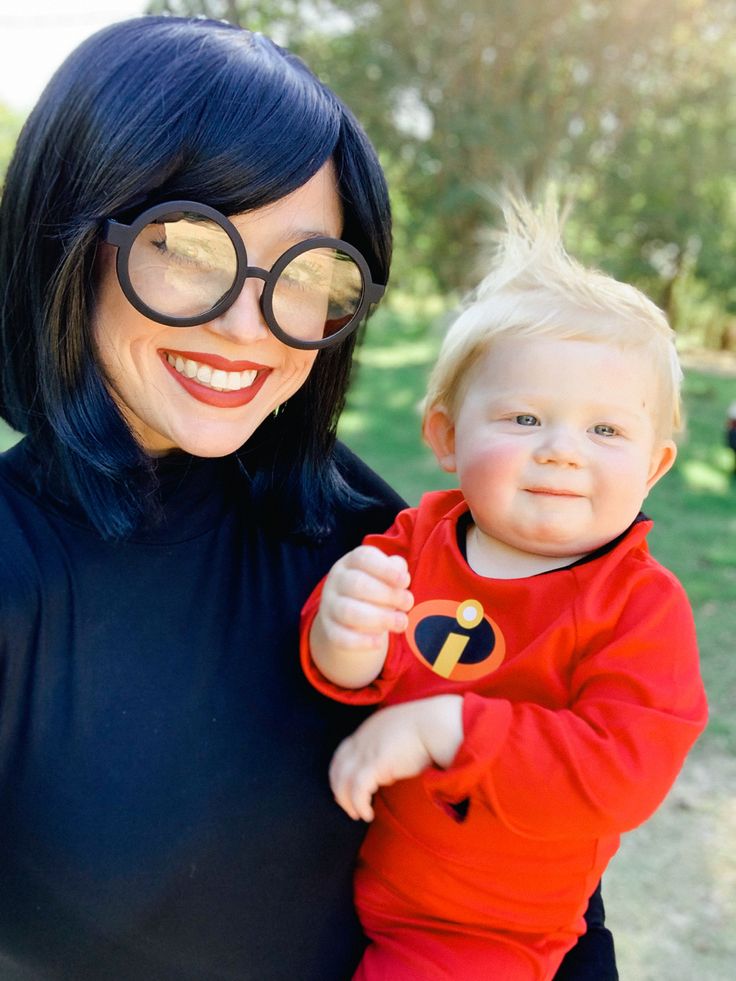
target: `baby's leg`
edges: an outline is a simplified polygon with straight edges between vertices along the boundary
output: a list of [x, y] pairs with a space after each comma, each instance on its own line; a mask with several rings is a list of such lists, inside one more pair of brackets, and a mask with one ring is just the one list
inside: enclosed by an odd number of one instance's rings
[[473, 981], [548, 981], [553, 978], [565, 951], [564, 945], [535, 938], [524, 939], [506, 935], [480, 936], [400, 923], [387, 924], [385, 920], [380, 925], [363, 923], [371, 941], [352, 981]]

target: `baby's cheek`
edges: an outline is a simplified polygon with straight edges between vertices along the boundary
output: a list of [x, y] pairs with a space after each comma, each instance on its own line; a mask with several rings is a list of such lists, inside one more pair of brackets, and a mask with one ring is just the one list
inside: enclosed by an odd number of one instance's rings
[[481, 487], [504, 485], [510, 488], [517, 483], [523, 463], [517, 450], [512, 446], [495, 443], [491, 446], [485, 445], [480, 440], [475, 444], [468, 445], [458, 459], [458, 472], [461, 483]]

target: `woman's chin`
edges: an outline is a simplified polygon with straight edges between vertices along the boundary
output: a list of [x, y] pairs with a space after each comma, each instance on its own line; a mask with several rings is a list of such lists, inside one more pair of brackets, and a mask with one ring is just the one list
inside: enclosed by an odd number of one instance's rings
[[166, 438], [149, 436], [138, 440], [150, 456], [162, 456], [174, 452], [183, 452], [193, 456], [204, 458], [217, 458], [232, 454], [246, 443], [262, 420], [258, 420], [258, 423], [247, 426], [233, 427], [221, 424], [183, 428], [168, 434]]
[[177, 446], [178, 450], [197, 457], [206, 458], [217, 458], [227, 456], [235, 452], [246, 443], [253, 432], [249, 432], [230, 438], [218, 438], [206, 439], [188, 438], [180, 440]]

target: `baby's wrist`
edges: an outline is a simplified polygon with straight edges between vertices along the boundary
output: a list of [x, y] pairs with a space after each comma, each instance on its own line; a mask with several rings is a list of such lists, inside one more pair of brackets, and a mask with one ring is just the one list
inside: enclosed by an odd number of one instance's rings
[[462, 720], [463, 700], [462, 695], [446, 694], [427, 699], [420, 715], [420, 735], [434, 763], [441, 768], [447, 768], [452, 764], [464, 738], [464, 733]]
[[355, 646], [349, 641], [346, 646], [331, 639], [321, 616], [318, 612], [309, 630], [309, 649], [312, 662], [327, 680], [341, 687], [353, 689], [362, 688], [372, 683], [381, 672], [387, 656], [389, 643], [389, 635], [386, 631], [375, 637], [375, 644], [366, 643], [366, 635], [356, 634], [355, 640], [360, 642]]

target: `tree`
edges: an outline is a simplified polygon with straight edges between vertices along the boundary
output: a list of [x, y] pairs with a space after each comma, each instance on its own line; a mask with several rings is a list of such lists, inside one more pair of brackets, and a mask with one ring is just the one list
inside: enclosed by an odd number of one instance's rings
[[664, 303], [671, 303], [675, 284], [684, 272], [706, 278], [709, 288], [723, 291], [735, 271], [713, 244], [712, 227], [723, 228], [726, 242], [734, 239], [733, 213], [723, 205], [732, 198], [736, 158], [734, 38], [736, 7], [732, 0], [548, 0], [544, 5], [525, 0], [410, 0], [403, 3], [380, 3], [373, 0], [262, 0], [159, 0], [158, 9], [222, 17], [268, 33], [300, 54], [353, 108], [379, 149], [390, 180], [397, 219], [397, 279], [405, 282], [423, 268], [441, 290], [463, 287], [475, 280], [479, 238], [496, 217], [486, 191], [513, 173], [531, 195], [551, 176], [579, 190], [578, 223], [596, 225], [585, 240], [612, 271], [644, 280]]

